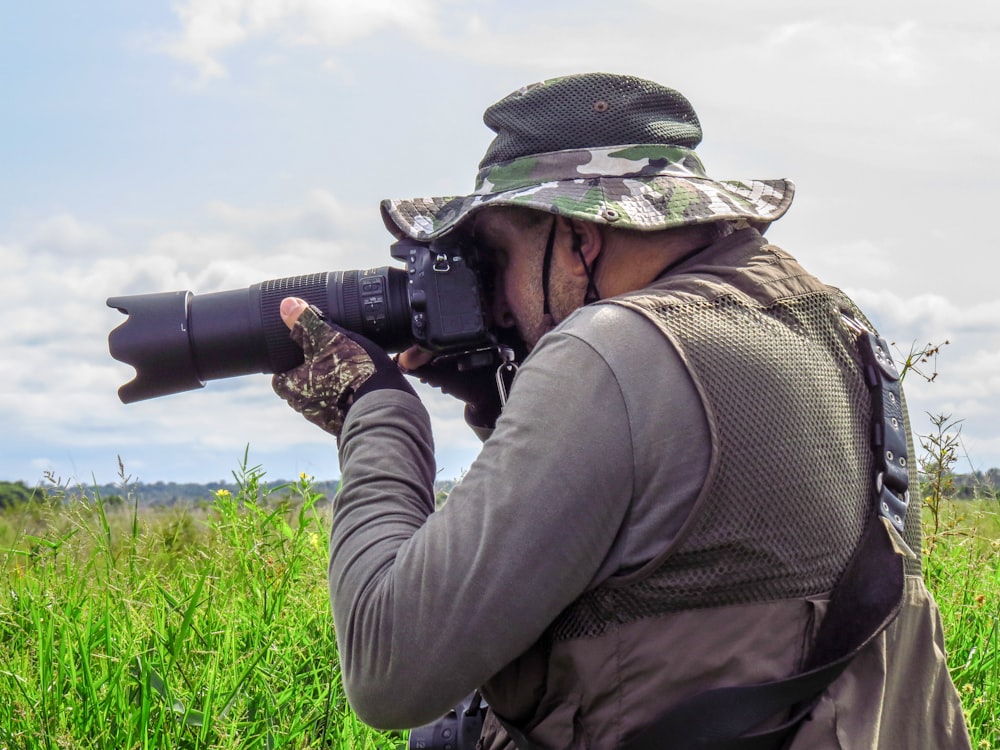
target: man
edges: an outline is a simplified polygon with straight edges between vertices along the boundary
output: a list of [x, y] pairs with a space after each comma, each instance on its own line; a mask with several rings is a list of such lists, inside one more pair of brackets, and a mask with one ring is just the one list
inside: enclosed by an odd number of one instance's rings
[[[873, 540], [898, 566], [902, 603], [897, 617], [874, 636], [820, 694], [796, 696], [746, 730], [777, 728], [805, 705], [806, 720], [794, 723], [794, 748], [965, 748], [969, 744], [958, 699], [944, 661], [939, 615], [921, 580], [919, 559], [896, 555], [919, 549], [919, 502], [895, 519], [903, 535], [873, 519], [877, 460], [872, 445], [873, 406], [858, 348], [867, 323], [846, 296], [822, 284], [760, 235], [791, 203], [793, 188], [787, 181], [718, 182], [707, 178], [693, 148], [702, 140], [698, 117], [681, 94], [649, 81], [608, 73], [548, 80], [513, 93], [487, 110], [484, 120], [497, 134], [480, 166], [475, 194], [466, 197], [382, 202], [385, 224], [397, 237], [428, 241], [457, 237], [493, 265], [491, 322], [498, 329], [515, 327], [531, 355], [524, 359], [499, 419], [496, 393], [409, 350], [399, 363], [468, 401], [467, 420], [487, 436], [480, 455], [442, 509], [434, 513], [433, 447], [427, 414], [393, 361], [358, 336], [330, 328], [298, 299], [283, 300], [282, 315], [307, 355], [300, 369], [275, 377], [277, 393], [339, 439], [343, 486], [334, 506], [329, 580], [345, 689], [360, 718], [378, 727], [412, 727], [433, 720], [481, 684], [491, 709], [479, 744], [482, 748], [614, 748], [649, 739], [658, 726], [683, 728], [642, 747], [673, 747], [687, 731], [702, 738], [721, 717], [686, 714], [657, 725], [668, 710], [713, 689], [779, 681], [822, 663], [819, 633], [833, 591], [845, 590], [853, 552]], [[878, 589], [882, 571], [859, 577]]]

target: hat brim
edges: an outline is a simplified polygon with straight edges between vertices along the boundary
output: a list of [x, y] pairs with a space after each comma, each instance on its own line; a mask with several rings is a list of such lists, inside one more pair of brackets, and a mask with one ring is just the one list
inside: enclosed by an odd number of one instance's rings
[[715, 181], [705, 178], [658, 175], [649, 177], [596, 177], [548, 182], [518, 189], [486, 194], [401, 200], [387, 199], [380, 204], [386, 228], [397, 237], [428, 241], [442, 237], [475, 212], [487, 206], [522, 206], [572, 218], [600, 223], [619, 228], [653, 231], [716, 221], [744, 219], [755, 225], [764, 226], [778, 219], [787, 211], [794, 195], [794, 184], [788, 180]]

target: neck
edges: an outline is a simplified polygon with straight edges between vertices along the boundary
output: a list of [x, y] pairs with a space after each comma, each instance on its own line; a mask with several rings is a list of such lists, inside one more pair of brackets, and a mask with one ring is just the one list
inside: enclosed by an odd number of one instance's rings
[[660, 276], [714, 243], [720, 236], [718, 228], [713, 225], [705, 225], [648, 233], [634, 231], [609, 233], [599, 266], [597, 281], [604, 297], [609, 297], [643, 288]]

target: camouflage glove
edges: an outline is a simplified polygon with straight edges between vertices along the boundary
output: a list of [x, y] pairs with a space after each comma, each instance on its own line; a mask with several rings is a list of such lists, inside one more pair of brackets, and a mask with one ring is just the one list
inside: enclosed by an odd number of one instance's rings
[[385, 352], [368, 339], [326, 322], [317, 308], [309, 306], [301, 314], [290, 333], [291, 338], [303, 349], [304, 362], [296, 368], [272, 377], [272, 389], [309, 421], [339, 438], [347, 412], [355, 401], [367, 392], [380, 389], [396, 389], [415, 394], [398, 367]]

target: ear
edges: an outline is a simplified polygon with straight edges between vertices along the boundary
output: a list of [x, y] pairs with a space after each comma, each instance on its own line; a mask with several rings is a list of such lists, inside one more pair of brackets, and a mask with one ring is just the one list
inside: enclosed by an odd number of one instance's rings
[[570, 219], [566, 219], [566, 225], [571, 233], [568, 248], [571, 258], [571, 268], [581, 276], [586, 276], [586, 270], [582, 261], [573, 248], [575, 243], [579, 243], [579, 247], [587, 266], [593, 268], [596, 260], [603, 250], [605, 243], [605, 235], [600, 226], [593, 222]]

